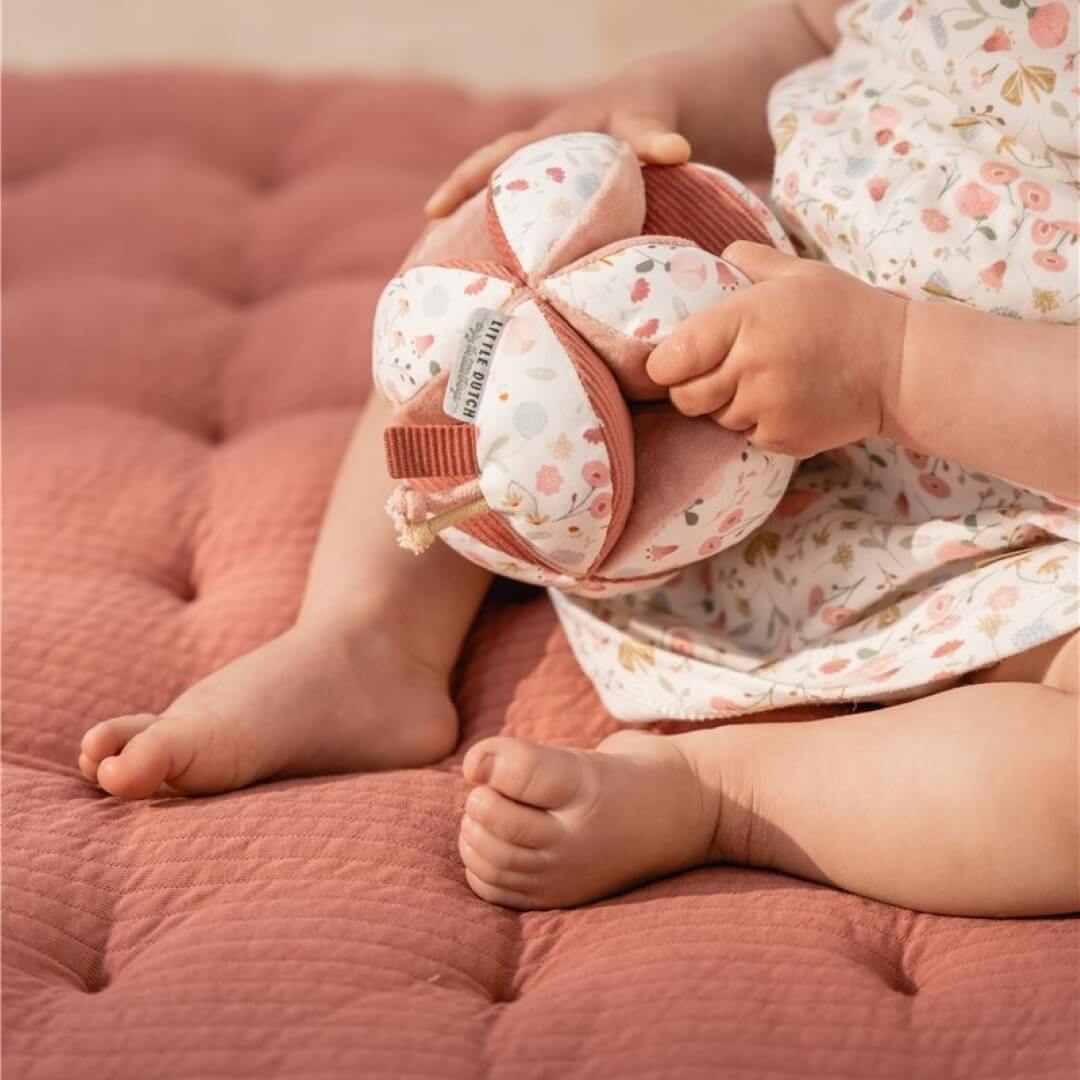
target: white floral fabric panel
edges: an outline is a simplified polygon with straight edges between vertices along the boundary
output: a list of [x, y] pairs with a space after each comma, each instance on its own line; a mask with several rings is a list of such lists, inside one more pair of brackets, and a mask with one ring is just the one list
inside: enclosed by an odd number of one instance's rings
[[372, 359], [375, 385], [382, 396], [396, 405], [406, 402], [431, 380], [452, 366], [461, 347], [463, 331], [470, 313], [479, 307], [497, 308], [509, 298], [513, 288], [508, 282], [469, 270], [431, 266], [414, 268], [391, 280], [380, 296], [374, 317]]
[[602, 428], [574, 366], [534, 300], [528, 300], [513, 310], [496, 348], [477, 419], [481, 489], [490, 507], [505, 518], [510, 527], [546, 560], [573, 575], [583, 575], [594, 562], [606, 539], [612, 512], [612, 475]]
[[491, 181], [492, 201], [503, 233], [526, 273], [532, 273], [544, 263], [553, 247], [561, 242], [579, 220], [619, 158], [619, 143], [609, 136], [592, 133], [558, 135], [532, 144], [511, 156], [494, 174]]
[[540, 292], [579, 310], [629, 338], [650, 344], [658, 344], [689, 316], [710, 307], [751, 282], [734, 265], [687, 242], [644, 237], [619, 249], [606, 249], [546, 279]]
[[440, 532], [439, 537], [462, 556], [497, 575], [511, 578], [529, 585], [546, 586], [558, 589], [566, 589], [575, 585], [575, 579], [568, 575], [557, 573], [546, 568], [520, 561], [456, 528], [451, 528]]
[[755, 217], [766, 230], [771, 240], [778, 250], [790, 254], [795, 253], [791, 240], [780, 223], [771, 207], [744, 183], [725, 171], [714, 166], [694, 163], [694, 167], [706, 173], [712, 174], [721, 180], [725, 186], [738, 196], [741, 202], [748, 207]]
[[766, 521], [782, 497], [795, 465], [794, 459], [764, 452], [746, 443], [743, 453], [710, 476], [710, 489], [699, 493], [682, 511], [660, 526], [655, 533], [635, 548], [616, 547], [604, 566], [605, 576], [617, 579], [641, 577], [662, 571], [666, 564], [677, 568], [709, 557], [738, 543]]

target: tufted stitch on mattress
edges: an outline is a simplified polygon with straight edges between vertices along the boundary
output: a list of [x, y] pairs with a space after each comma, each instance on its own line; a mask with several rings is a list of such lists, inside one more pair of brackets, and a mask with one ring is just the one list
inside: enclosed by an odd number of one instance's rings
[[467, 889], [455, 847], [463, 749], [499, 730], [565, 745], [593, 745], [614, 727], [574, 663], [544, 598], [491, 597], [471, 636], [455, 681], [465, 729], [459, 750], [433, 769], [271, 783], [212, 799], [120, 803], [83, 783], [74, 766], [81, 731], [112, 713], [159, 708], [189, 682], [286, 627], [294, 613], [333, 473], [368, 385], [370, 321], [377, 295], [421, 224], [416, 208], [443, 172], [468, 149], [536, 116], [535, 98], [476, 100], [443, 85], [358, 81], [297, 82], [176, 72], [9, 79], [4, 84], [4, 638], [3, 917], [4, 1065], [17, 1078], [270, 1077], [743, 1077], [1062, 1077], [1077, 1075], [1077, 920], [942, 920], [854, 898], [779, 875], [726, 867], [695, 871], [580, 910], [522, 914], [485, 905]]

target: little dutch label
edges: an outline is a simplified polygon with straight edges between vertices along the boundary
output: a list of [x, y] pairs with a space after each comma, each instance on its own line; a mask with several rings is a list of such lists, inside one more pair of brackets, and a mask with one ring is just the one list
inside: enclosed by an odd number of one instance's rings
[[475, 424], [496, 346], [509, 317], [494, 309], [479, 308], [470, 315], [463, 336], [462, 348], [451, 369], [443, 404], [444, 412], [451, 417]]

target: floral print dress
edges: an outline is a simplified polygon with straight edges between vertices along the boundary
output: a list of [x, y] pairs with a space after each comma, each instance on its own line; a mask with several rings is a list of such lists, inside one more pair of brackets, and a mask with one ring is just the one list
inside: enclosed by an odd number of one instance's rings
[[[592, 601], [551, 591], [575, 654], [611, 712], [622, 720], [706, 719], [799, 704], [880, 701], [925, 693], [1077, 628], [1080, 585], [1080, 514], [1051, 494], [1028, 490], [1005, 479], [907, 450], [878, 436], [802, 463], [772, 518], [745, 539], [653, 590]], [[779, 216], [801, 251], [916, 301], [963, 304], [1004, 316], [1075, 324], [1079, 320], [1077, 0], [866, 0], [845, 5], [837, 15], [843, 39], [833, 55], [793, 73], [773, 88], [768, 115], [777, 153], [772, 200]], [[1017, 363], [1038, 363], [1038, 356], [1017, 356]]]

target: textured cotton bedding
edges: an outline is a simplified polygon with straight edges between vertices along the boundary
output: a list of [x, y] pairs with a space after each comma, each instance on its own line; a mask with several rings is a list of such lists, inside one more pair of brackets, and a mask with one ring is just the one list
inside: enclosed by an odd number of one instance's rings
[[501, 731], [561, 745], [591, 746], [615, 728], [573, 659], [544, 594], [501, 585], [486, 603], [454, 679], [464, 732], [456, 754], [429, 769], [267, 783], [220, 797], [123, 803], [86, 784], [74, 765], [81, 732], [111, 714], [160, 709], [185, 685], [290, 625], [335, 469], [369, 385], [371, 321], [377, 296], [421, 226], [417, 207], [446, 169], [473, 146], [532, 120], [541, 104], [528, 97], [477, 100], [444, 85], [351, 80], [291, 83], [218, 74], [153, 73], [9, 78], [4, 83], [4, 389], [3, 1046], [6, 1078], [410, 1077], [737, 1077], [1054, 1077], [1071, 1080], [1079, 1072], [1077, 919], [985, 920], [925, 916], [772, 873], [724, 867], [689, 872], [582, 909], [523, 914], [487, 905], [468, 890], [454, 844], [463, 797], [460, 756], [475, 740]]

